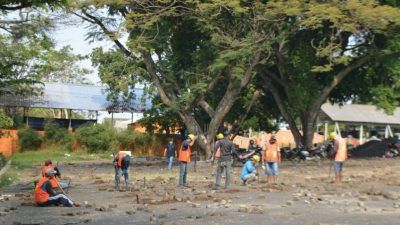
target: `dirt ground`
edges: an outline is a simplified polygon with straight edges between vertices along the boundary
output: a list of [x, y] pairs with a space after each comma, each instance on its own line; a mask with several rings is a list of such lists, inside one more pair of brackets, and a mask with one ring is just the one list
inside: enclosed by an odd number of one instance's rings
[[64, 224], [192, 224], [242, 224], [246, 223], [257, 224], [336, 224], [400, 224], [400, 159], [374, 159], [347, 160], [344, 169], [344, 184], [338, 188], [331, 182], [335, 176], [329, 170], [331, 163], [327, 161], [321, 163], [309, 162], [294, 165], [289, 162], [283, 162], [280, 166], [281, 173], [278, 185], [266, 185], [266, 175], [262, 175], [259, 181], [247, 186], [241, 186], [240, 175], [241, 167], [235, 167], [233, 173], [234, 183], [231, 189], [214, 191], [210, 188], [214, 181], [215, 166], [199, 161], [195, 172], [193, 163], [189, 166], [188, 183], [191, 188], [177, 189], [178, 165], [172, 171], [168, 171], [164, 162], [135, 163], [130, 169], [130, 177], [134, 184], [130, 187], [121, 191], [113, 191], [113, 168], [110, 162], [85, 162], [60, 164], [59, 167], [63, 175], [72, 179], [68, 194], [71, 199], [82, 203], [82, 207], [36, 207], [33, 203], [33, 180], [39, 176], [39, 167], [20, 171], [22, 182], [2, 189], [0, 201], [0, 224]]

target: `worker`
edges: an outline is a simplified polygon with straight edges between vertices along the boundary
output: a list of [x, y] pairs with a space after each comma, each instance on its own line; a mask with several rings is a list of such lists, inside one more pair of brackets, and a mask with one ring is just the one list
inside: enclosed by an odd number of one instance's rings
[[207, 161], [207, 162], [212, 161], [213, 163], [215, 159], [220, 157], [220, 148], [218, 148], [220, 140], [223, 139], [224, 135], [222, 133], [218, 133], [216, 136], [217, 141], [216, 141], [214, 145], [214, 149], [211, 152], [210, 158]]
[[260, 156], [256, 155], [253, 155], [243, 166], [241, 176], [242, 182], [243, 180], [243, 185], [247, 185], [247, 183], [254, 181], [258, 178], [258, 174], [256, 170], [255, 166], [260, 160]]
[[170, 170], [172, 169], [172, 165], [174, 160], [174, 156], [176, 159], [177, 155], [176, 146], [172, 137], [171, 139], [170, 137], [169, 141], [166, 146], [164, 152], [164, 157], [167, 157], [168, 163], [168, 169]]
[[56, 171], [56, 173], [54, 177], [55, 178], [50, 181], [51, 182], [52, 188], [57, 188], [58, 186], [59, 179], [61, 179], [61, 174], [58, 168], [52, 164], [52, 163], [51, 159], [46, 159], [45, 162], [44, 166], [43, 166], [41, 171], [42, 173], [42, 177], [43, 177], [47, 176], [45, 174], [48, 169], [52, 169], [52, 170]]
[[126, 187], [129, 183], [129, 178], [128, 171], [131, 160], [131, 159], [130, 155], [123, 152], [121, 146], [118, 146], [118, 151], [114, 158], [113, 162], [115, 170], [115, 188], [118, 189], [120, 184], [120, 180], [119, 173], [121, 169], [121, 171], [124, 177]]
[[184, 140], [179, 151], [179, 155], [178, 158], [180, 164], [179, 181], [179, 186], [180, 188], [187, 187], [187, 180], [188, 164], [191, 160], [191, 156], [192, 152], [191, 148], [194, 144], [195, 140], [195, 136], [193, 134], [189, 134], [186, 140]]
[[226, 177], [225, 184], [224, 188], [227, 189], [230, 187], [230, 178], [233, 160], [233, 156], [237, 156], [238, 155], [235, 148], [234, 143], [228, 137], [228, 135], [225, 135], [224, 138], [219, 141], [217, 147], [216, 145], [215, 149], [220, 149], [220, 157], [218, 158], [217, 165], [216, 176], [216, 180], [215, 184], [213, 188], [215, 190], [219, 190], [221, 187], [221, 177], [224, 170], [225, 170]]
[[345, 139], [344, 139], [339, 136], [337, 136], [335, 132], [330, 132], [329, 137], [330, 141], [333, 146], [333, 150], [334, 160], [333, 169], [335, 173], [335, 184], [339, 186], [342, 182], [342, 177], [343, 165], [344, 161], [348, 158], [347, 145]]
[[45, 176], [40, 179], [36, 185], [34, 192], [35, 204], [36, 202], [37, 206], [43, 206], [41, 207], [48, 206], [57, 205], [61, 204], [68, 207], [77, 206], [80, 204], [72, 202], [66, 195], [62, 194], [58, 194], [53, 191], [52, 187], [51, 180], [55, 179], [55, 174], [58, 172], [52, 169], [47, 169], [45, 172]]
[[265, 146], [263, 150], [262, 164], [264, 169], [267, 176], [267, 181], [269, 184], [274, 183], [276, 183], [277, 179], [277, 177], [279, 174], [279, 168], [278, 163], [280, 162], [281, 158], [280, 153], [280, 149], [277, 143], [277, 140], [275, 135], [271, 135], [271, 137]]

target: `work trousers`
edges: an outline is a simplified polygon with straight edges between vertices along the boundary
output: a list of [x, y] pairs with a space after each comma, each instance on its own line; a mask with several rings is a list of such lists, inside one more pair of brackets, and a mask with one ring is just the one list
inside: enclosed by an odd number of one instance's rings
[[174, 161], [174, 157], [173, 156], [169, 156], [171, 157], [168, 157], [168, 168], [169, 170], [172, 169], [173, 161]]
[[72, 207], [73, 206], [73, 202], [69, 199], [63, 194], [59, 194], [51, 197], [49, 197], [48, 201], [47, 201], [43, 203], [39, 203], [36, 205], [43, 207], [56, 205], [60, 205], [60, 204], [68, 207]]
[[128, 172], [128, 168], [124, 168], [116, 166], [115, 169], [115, 186], [118, 187], [119, 187], [120, 181], [120, 169], [124, 177], [125, 183], [127, 186], [128, 184], [129, 177]]
[[230, 178], [232, 167], [232, 160], [222, 161], [219, 160], [217, 163], [216, 178], [216, 185], [217, 187], [221, 186], [221, 179], [223, 171], [225, 170], [226, 177], [225, 184], [225, 188], [229, 188], [230, 184]]
[[180, 166], [179, 181], [179, 186], [183, 186], [186, 185], [187, 177], [188, 163], [186, 162], [180, 162]]

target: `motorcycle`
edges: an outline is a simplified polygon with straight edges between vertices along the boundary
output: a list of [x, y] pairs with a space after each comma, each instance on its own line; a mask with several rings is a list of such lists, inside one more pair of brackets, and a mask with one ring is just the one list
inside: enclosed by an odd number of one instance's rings
[[286, 159], [287, 159], [293, 162], [308, 161], [319, 161], [324, 160], [327, 156], [326, 147], [323, 145], [316, 146], [318, 145], [315, 146], [309, 150], [307, 150], [302, 146], [297, 147], [293, 149], [284, 148], [283, 151]]

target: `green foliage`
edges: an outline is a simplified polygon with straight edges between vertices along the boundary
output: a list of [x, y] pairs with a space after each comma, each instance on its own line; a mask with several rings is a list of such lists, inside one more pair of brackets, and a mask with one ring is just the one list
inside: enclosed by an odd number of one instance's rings
[[1, 110], [0, 112], [0, 129], [3, 128], [9, 128], [13, 126], [13, 120], [2, 112]]
[[119, 143], [123, 149], [127, 149], [135, 151], [134, 152], [134, 154], [143, 154], [141, 155], [147, 154], [147, 151], [148, 147], [154, 147], [156, 144], [156, 139], [154, 135], [149, 133], [145, 133], [137, 132], [130, 130], [124, 130], [126, 131], [119, 132], [117, 136], [118, 145]]
[[28, 128], [26, 129], [19, 129], [18, 132], [18, 138], [20, 149], [21, 151], [30, 150], [34, 150], [39, 148], [43, 141], [43, 139], [35, 130]]
[[86, 84], [90, 83], [85, 76], [93, 72], [87, 68], [83, 68], [78, 65], [79, 62], [88, 58], [88, 56], [76, 55], [72, 52], [72, 48], [69, 46], [65, 46], [58, 50], [52, 49], [40, 58], [42, 63], [37, 66], [40, 71], [42, 80], [48, 82], [71, 83], [75, 83]]
[[4, 167], [6, 164], [8, 160], [6, 158], [1, 152], [0, 155], [0, 169]]
[[110, 150], [115, 145], [114, 143], [116, 132], [112, 127], [102, 124], [88, 124], [90, 125], [85, 125], [78, 128], [75, 132], [75, 136], [79, 144], [85, 146], [88, 150], [88, 152], [92, 153], [106, 151]]
[[67, 129], [60, 127], [50, 121], [48, 121], [45, 125], [45, 136], [44, 138], [47, 144], [56, 144], [62, 148], [63, 149], [67, 150], [71, 150], [72, 136], [68, 133]]

